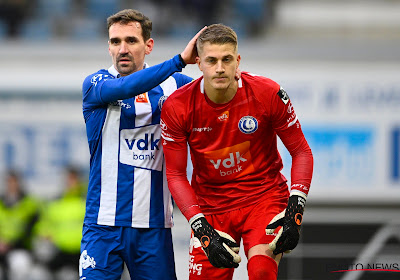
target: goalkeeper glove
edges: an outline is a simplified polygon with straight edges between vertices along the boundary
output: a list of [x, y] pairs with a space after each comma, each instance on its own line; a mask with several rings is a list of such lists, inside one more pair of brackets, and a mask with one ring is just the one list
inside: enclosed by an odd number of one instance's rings
[[202, 216], [192, 221], [190, 221], [190, 225], [194, 233], [194, 236], [199, 239], [202, 247], [210, 262], [214, 267], [221, 268], [237, 268], [242, 258], [237, 254], [239, 251], [239, 245], [235, 241], [229, 234], [219, 231], [215, 230], [207, 221], [204, 216]]
[[269, 244], [269, 248], [272, 250], [275, 255], [284, 252], [288, 253], [296, 247], [298, 243], [300, 235], [300, 229], [302, 221], [306, 197], [305, 195], [298, 193], [292, 194], [289, 198], [288, 204], [285, 210], [274, 217], [266, 228], [266, 234], [272, 234], [278, 226], [282, 226], [274, 240]]

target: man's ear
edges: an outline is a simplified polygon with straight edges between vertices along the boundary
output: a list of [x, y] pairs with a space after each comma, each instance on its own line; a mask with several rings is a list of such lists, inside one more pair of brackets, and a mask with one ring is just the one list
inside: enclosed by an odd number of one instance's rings
[[200, 71], [202, 71], [201, 64], [200, 56], [199, 58], [197, 55], [196, 60], [196, 64], [197, 64]]
[[145, 50], [145, 54], [148, 55], [152, 52], [154, 45], [154, 40], [151, 38], [150, 38], [146, 41], [145, 45], [146, 44]]

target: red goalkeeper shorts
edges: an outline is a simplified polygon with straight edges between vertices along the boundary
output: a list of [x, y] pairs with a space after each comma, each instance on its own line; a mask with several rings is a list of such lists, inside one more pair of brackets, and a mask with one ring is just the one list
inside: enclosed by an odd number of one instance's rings
[[[275, 238], [274, 234], [266, 236], [265, 229], [272, 219], [286, 208], [289, 195], [287, 184], [284, 184], [272, 190], [265, 195], [256, 203], [243, 208], [238, 209], [228, 212], [212, 215], [206, 215], [207, 221], [216, 229], [227, 233], [233, 237], [238, 245], [243, 239], [244, 251], [247, 257], [249, 249], [258, 244], [268, 244]], [[193, 237], [193, 232], [190, 243], [189, 258], [189, 280], [207, 279], [230, 280], [233, 276], [234, 269], [222, 269], [212, 266], [201, 247], [199, 240]]]

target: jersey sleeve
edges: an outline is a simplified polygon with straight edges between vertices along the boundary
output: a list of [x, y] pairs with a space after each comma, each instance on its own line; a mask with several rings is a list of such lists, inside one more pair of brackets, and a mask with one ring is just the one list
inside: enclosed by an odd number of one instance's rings
[[186, 171], [187, 167], [188, 148], [187, 147], [187, 137], [182, 124], [184, 119], [178, 117], [174, 109], [173, 104], [168, 98], [163, 106], [161, 116], [162, 142], [166, 165], [166, 173], [168, 182], [168, 186], [176, 204], [188, 221], [195, 215], [201, 213], [200, 206], [199, 208], [197, 197], [188, 180]]
[[112, 76], [108, 74], [98, 73], [90, 76], [85, 79], [82, 89], [84, 102], [89, 106], [99, 106], [120, 100], [126, 99], [148, 91], [157, 86], [174, 73], [182, 70], [185, 65], [178, 55], [177, 55], [171, 59], [157, 65], [138, 71], [127, 76], [116, 79]]
[[302, 131], [301, 126], [290, 99], [287, 93], [281, 88], [280, 88], [276, 95], [273, 96], [271, 103], [271, 114], [272, 124], [275, 130], [292, 157], [291, 178], [291, 193], [300, 192], [306, 195], [308, 194], [311, 182], [313, 170], [313, 156], [310, 148], [306, 140]]
[[184, 113], [182, 104], [178, 105], [172, 100], [174, 96], [170, 96], [165, 102], [162, 108], [160, 125], [161, 123], [161, 131], [162, 129], [161, 135], [163, 139], [167, 141], [165, 145], [169, 143], [174, 143], [179, 144], [186, 147], [187, 138], [187, 134], [185, 130], [185, 124]]
[[186, 75], [182, 74], [174, 74], [176, 75], [175, 78], [177, 82], [177, 88], [179, 88], [193, 81], [193, 78], [190, 77]]

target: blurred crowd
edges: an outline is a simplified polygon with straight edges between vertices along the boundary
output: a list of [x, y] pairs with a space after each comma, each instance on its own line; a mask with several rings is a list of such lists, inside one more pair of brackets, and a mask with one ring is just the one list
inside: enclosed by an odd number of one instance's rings
[[81, 235], [85, 209], [85, 201], [87, 185], [79, 169], [68, 166], [65, 170], [64, 188], [61, 195], [50, 200], [46, 200], [32, 195], [26, 190], [22, 174], [15, 170], [8, 170], [4, 176], [5, 182], [1, 185], [0, 208], [0, 280], [60, 280], [79, 279], [78, 273]]
[[274, 7], [276, 0], [223, 0], [219, 1], [207, 0], [70, 0], [0, 0], [0, 38], [7, 38], [32, 40], [55, 39], [86, 39], [105, 38], [106, 32], [105, 19], [110, 15], [124, 8], [132, 8], [141, 11], [153, 21], [153, 34], [159, 36], [180, 37], [191, 36], [203, 26], [220, 22], [231, 26], [242, 36], [257, 36], [266, 30], [272, 21]]

